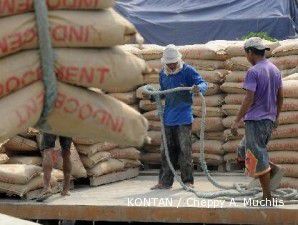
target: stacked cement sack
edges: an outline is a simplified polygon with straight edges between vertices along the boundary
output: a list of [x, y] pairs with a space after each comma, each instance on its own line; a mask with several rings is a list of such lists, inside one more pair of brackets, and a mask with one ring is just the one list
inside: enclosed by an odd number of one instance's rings
[[[141, 165], [140, 158], [140, 152], [136, 148], [130, 147], [125, 148], [121, 148], [116, 144], [109, 143], [105, 142], [103, 143], [99, 143], [93, 140], [89, 139], [74, 139], [75, 144], [78, 150], [82, 162], [87, 171], [88, 177], [92, 179], [100, 178], [107, 175], [115, 176], [116, 178], [113, 179], [114, 182], [120, 180], [127, 179], [127, 177], [121, 177], [117, 177], [117, 173], [122, 172], [128, 172], [131, 168], [137, 168]], [[123, 173], [123, 176], [127, 174]]]
[[[208, 83], [208, 90], [205, 97], [206, 99], [206, 115], [205, 138], [205, 156], [207, 165], [216, 166], [221, 166], [223, 163], [223, 155], [222, 146], [224, 126], [223, 127], [222, 121], [223, 113], [221, 107], [223, 100], [223, 96], [220, 91], [220, 85], [224, 80], [228, 70], [225, 70], [225, 60], [227, 59], [227, 55], [225, 51], [224, 52], [225, 46], [221, 41], [211, 41], [204, 45], [193, 45], [180, 47], [180, 52], [182, 53], [184, 61], [188, 64], [192, 65]], [[198, 164], [199, 152], [200, 152], [199, 137], [201, 122], [202, 110], [200, 97], [195, 97], [193, 107], [194, 120], [192, 129], [195, 136], [193, 146], [192, 146], [194, 162]]]
[[[287, 132], [291, 133], [291, 138], [282, 140], [285, 145], [279, 149], [283, 151], [280, 155], [276, 160], [279, 165], [285, 169], [285, 176], [282, 181], [281, 186], [284, 187], [292, 187], [298, 189], [298, 162], [297, 160], [298, 154], [296, 142], [297, 138], [297, 133], [296, 128], [298, 121], [298, 112], [296, 107], [293, 107], [295, 105], [292, 101], [296, 101], [298, 96], [297, 94], [298, 82], [297, 84], [298, 60], [298, 39], [292, 40], [286, 40], [280, 42], [281, 46], [273, 50], [273, 57], [271, 58], [272, 62], [276, 64], [279, 68], [284, 70], [289, 71], [287, 75], [283, 80], [284, 87], [286, 100], [287, 102], [291, 101], [292, 108], [288, 110], [288, 117], [284, 116], [279, 120], [283, 121], [290, 120], [292, 125], [292, 127]], [[281, 145], [283, 144], [280, 141], [279, 143]]]
[[[136, 41], [138, 35], [134, 26], [114, 11], [111, 7], [115, 1], [57, 1], [47, 0], [49, 10], [48, 17], [50, 28], [50, 35], [55, 54], [55, 70], [58, 80], [58, 96], [54, 108], [47, 119], [48, 125], [52, 128], [45, 131], [65, 136], [98, 138], [102, 141], [109, 141], [127, 144], [140, 147], [146, 139], [147, 121], [136, 111], [111, 96], [89, 90], [87, 88], [100, 88], [103, 92], [116, 93], [125, 93], [133, 91], [143, 83], [143, 72], [147, 70], [144, 61], [122, 49], [114, 46], [129, 43]], [[38, 36], [32, 1], [24, 1], [18, 0], [2, 6], [0, 24], [1, 28], [0, 35], [1, 46], [0, 51], [0, 62], [1, 76], [0, 85], [1, 123], [1, 141], [2, 141], [24, 131], [28, 127], [33, 127], [39, 119], [43, 108], [44, 84], [40, 81], [42, 77], [40, 60], [38, 50]]]
[[[16, 196], [28, 198], [36, 197], [42, 191], [43, 187], [43, 177], [42, 168], [38, 166], [33, 165], [19, 164], [0, 164], [0, 192], [5, 193], [10, 196]], [[62, 185], [63, 175], [62, 171], [57, 170], [53, 170], [50, 182], [54, 192], [61, 190]]]
[[[298, 157], [296, 140], [298, 136], [297, 121], [298, 123], [297, 92], [298, 84], [296, 80], [298, 75], [294, 74], [290, 75], [285, 73], [285, 70], [293, 70], [298, 64], [296, 60], [297, 49], [298, 43], [294, 40], [281, 42], [280, 45], [274, 48], [271, 46], [273, 57], [269, 58], [282, 72], [284, 77], [283, 81], [284, 89], [284, 103], [281, 114], [278, 128], [273, 132], [272, 139], [268, 145], [269, 156], [272, 162], [279, 164], [287, 170], [281, 186], [297, 187], [297, 162], [298, 164], [297, 157]], [[222, 146], [226, 154], [224, 157], [226, 162], [232, 161], [236, 161], [236, 150], [244, 133], [244, 123], [241, 124], [238, 137], [232, 136], [229, 129], [234, 121], [239, 110], [244, 96], [244, 92], [241, 88], [243, 83], [247, 68], [250, 65], [244, 61], [233, 61], [231, 69], [243, 69], [243, 72], [239, 71], [233, 71], [226, 77], [226, 81], [220, 88], [227, 94], [225, 98], [225, 105], [223, 105], [223, 109], [227, 117], [223, 119], [223, 123], [226, 128], [225, 135], [226, 143]], [[294, 55], [287, 56], [286, 53]], [[231, 63], [232, 59], [227, 63]]]

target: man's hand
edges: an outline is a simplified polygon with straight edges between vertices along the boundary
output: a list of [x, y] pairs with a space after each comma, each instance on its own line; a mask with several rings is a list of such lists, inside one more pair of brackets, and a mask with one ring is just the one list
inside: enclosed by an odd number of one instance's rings
[[200, 90], [198, 86], [197, 85], [193, 85], [195, 86], [192, 86], [192, 88], [191, 92], [195, 94], [194, 95], [198, 96], [200, 92]]
[[275, 119], [277, 120], [274, 122], [273, 130], [275, 131], [279, 125], [279, 119]]
[[231, 127], [231, 131], [232, 135], [237, 136], [238, 136], [238, 132], [239, 124], [241, 122], [235, 121], [234, 122]]

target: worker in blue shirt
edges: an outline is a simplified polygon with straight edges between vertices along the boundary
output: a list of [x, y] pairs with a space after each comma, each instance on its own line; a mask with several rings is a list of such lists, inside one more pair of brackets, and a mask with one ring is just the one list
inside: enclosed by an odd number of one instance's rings
[[[165, 90], [180, 87], [192, 87], [192, 91], [184, 91], [172, 93], [165, 96], [165, 104], [163, 117], [168, 148], [172, 164], [177, 169], [179, 163], [182, 182], [192, 188], [194, 181], [193, 176], [193, 168], [192, 153], [191, 130], [193, 119], [192, 109], [193, 95], [199, 95], [199, 91], [204, 95], [208, 87], [207, 84], [193, 67], [184, 63], [182, 60], [182, 56], [175, 45], [168, 45], [165, 49], [161, 60], [163, 67], [160, 73], [160, 90]], [[162, 164], [159, 175], [159, 182], [151, 189], [168, 189], [172, 187], [174, 179], [174, 176], [169, 167], [166, 158], [163, 145], [161, 147]]]

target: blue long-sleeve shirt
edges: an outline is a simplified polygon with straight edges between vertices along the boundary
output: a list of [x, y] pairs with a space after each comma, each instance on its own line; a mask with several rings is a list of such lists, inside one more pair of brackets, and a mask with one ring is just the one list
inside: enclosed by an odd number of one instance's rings
[[[188, 91], [181, 91], [173, 93], [166, 95], [165, 105], [164, 112], [164, 124], [167, 126], [172, 126], [192, 124], [193, 120], [192, 106], [193, 100], [193, 94]], [[182, 70], [176, 74], [166, 75], [163, 69], [160, 73], [160, 90], [165, 90], [174, 88], [179, 87], [191, 87], [194, 85], [198, 85], [201, 93], [204, 94], [207, 90], [208, 86], [207, 84], [194, 68], [189, 65], [184, 64]]]

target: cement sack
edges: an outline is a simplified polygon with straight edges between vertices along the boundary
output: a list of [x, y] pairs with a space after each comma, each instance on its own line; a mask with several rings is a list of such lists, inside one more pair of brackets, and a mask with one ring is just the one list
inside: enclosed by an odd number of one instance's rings
[[[136, 90], [136, 97], [139, 99], [144, 99], [143, 92], [144, 94], [144, 89], [145, 85], [140, 87]], [[152, 86], [154, 89], [158, 90], [160, 89], [160, 85], [158, 84], [153, 84], [149, 83], [148, 85]]]
[[284, 97], [289, 98], [298, 98], [298, 80], [289, 80], [287, 81], [283, 81], [283, 87]]
[[148, 74], [144, 75], [144, 83], [149, 84], [147, 83], [159, 84], [159, 74], [157, 73], [150, 73], [152, 74]]
[[238, 148], [240, 144], [240, 140], [231, 140], [227, 142], [222, 145], [222, 148], [225, 154], [228, 153], [236, 153], [237, 149]]
[[160, 118], [159, 118], [157, 110], [152, 110], [154, 111], [145, 112], [143, 115], [147, 120], [160, 121]]
[[143, 148], [143, 149], [146, 154], [149, 153], [160, 153], [161, 151], [161, 146], [155, 146], [149, 145], [145, 145]]
[[[15, 184], [7, 183], [0, 181], [0, 192], [5, 193], [9, 195], [16, 195], [22, 197], [27, 193], [38, 189], [43, 188], [43, 176], [41, 173], [40, 175], [33, 178], [27, 183], [25, 184]], [[54, 187], [58, 185], [57, 181], [55, 177], [56, 176], [51, 176], [51, 182], [50, 180], [51, 187]]]
[[295, 74], [292, 74], [282, 79], [284, 80], [282, 81], [295, 80], [297, 81], [298, 79], [298, 73], [293, 73]]
[[241, 105], [223, 105], [222, 108], [223, 112], [228, 116], [236, 116], [238, 113], [240, 109]]
[[211, 71], [219, 69], [225, 69], [225, 63], [224, 61], [214, 60], [202, 60], [188, 59], [184, 59], [185, 63], [190, 65], [194, 67], [197, 70], [202, 70]]
[[[222, 156], [214, 154], [205, 154], [205, 158], [207, 165], [212, 166], [218, 166], [222, 164], [223, 164], [224, 161]], [[199, 164], [199, 161], [200, 153], [194, 153], [192, 154], [193, 160], [193, 161], [195, 164]]]
[[[225, 101], [226, 105], [223, 105], [222, 108], [227, 114], [228, 115], [237, 115], [237, 114], [240, 109], [240, 107], [244, 98], [244, 95], [236, 94], [229, 94], [225, 97]], [[290, 111], [298, 111], [298, 99], [294, 98], [284, 98], [282, 109], [283, 112]], [[288, 94], [290, 94], [290, 92], [288, 89]]]
[[141, 161], [142, 163], [147, 164], [160, 165], [161, 163], [161, 154], [159, 153], [144, 153], [146, 154], [141, 154]]
[[224, 99], [224, 103], [227, 105], [241, 105], [244, 99], [245, 95], [246, 94], [227, 94], [225, 98]]
[[117, 159], [129, 159], [136, 160], [140, 159], [140, 151], [139, 151], [135, 148], [131, 147], [129, 148], [124, 148], [122, 149], [118, 148], [110, 150], [111, 157]]
[[208, 83], [208, 88], [206, 94], [205, 92], [205, 96], [208, 96], [217, 95], [221, 93], [220, 90], [220, 86], [218, 84]]
[[9, 160], [8, 160], [7, 164], [20, 164], [31, 165], [42, 166], [42, 157], [38, 156], [20, 156], [16, 155], [14, 156], [10, 156]]
[[[296, 139], [294, 138], [286, 138], [284, 139], [278, 139], [270, 140], [270, 141], [267, 146], [268, 151], [297, 151], [298, 149], [298, 143]], [[235, 153], [240, 143], [240, 140], [233, 140], [227, 142], [222, 146], [224, 151], [230, 153]]]
[[105, 142], [101, 143], [97, 143], [92, 145], [85, 145], [77, 144], [75, 145], [79, 153], [88, 157], [92, 157], [95, 153], [100, 152], [110, 151], [111, 150], [119, 146], [116, 144]]
[[[68, 1], [62, 0], [47, 0], [46, 3], [49, 10], [56, 10], [63, 9], [74, 10], [78, 10], [82, 9], [87, 10], [102, 9], [112, 7], [114, 6], [115, 2], [114, 0], [91, 0], [87, 1], [77, 0], [66, 0]], [[34, 11], [34, 0], [1, 0], [0, 3], [0, 17], [18, 14], [22, 14], [22, 13]]]
[[288, 55], [290, 56], [273, 57], [269, 59], [272, 63], [276, 65], [280, 70], [292, 69], [296, 67], [297, 67], [298, 63], [298, 55]]
[[[143, 74], [146, 69], [146, 65], [144, 61], [129, 53], [125, 52], [119, 48], [111, 48], [109, 49], [56, 49], [55, 71], [58, 79], [64, 82], [80, 86], [100, 88], [101, 90], [109, 92], [128, 92], [133, 90], [143, 84]], [[36, 81], [42, 79], [42, 75], [40, 61], [39, 51], [31, 50], [30, 51], [26, 51], [7, 57], [0, 59], [0, 70], [2, 71], [2, 75], [0, 79], [0, 97], [4, 96]]]
[[268, 145], [268, 150], [271, 151], [297, 151], [298, 149], [298, 144], [296, 138], [287, 138], [283, 139], [271, 140]]
[[245, 77], [247, 72], [245, 71], [231, 71], [226, 75], [225, 80], [225, 82], [234, 83], [240, 83], [244, 82]]
[[244, 89], [242, 88], [243, 84], [241, 83], [234, 83], [230, 82], [226, 82], [220, 86], [220, 89], [224, 92], [230, 94], [244, 94], [246, 93]]
[[42, 172], [42, 168], [37, 166], [31, 165], [11, 164], [1, 164], [0, 167], [0, 182], [6, 183], [17, 184], [27, 184], [32, 178], [37, 176]]
[[134, 168], [139, 167], [143, 164], [138, 160], [126, 159], [118, 159], [124, 163], [124, 168]]
[[[223, 104], [224, 100], [224, 96], [219, 94], [218, 95], [206, 96], [205, 97], [205, 102], [207, 107], [214, 107], [221, 106]], [[193, 105], [196, 106], [200, 106], [202, 105], [201, 98], [202, 97], [198, 97], [194, 96], [193, 99]]]
[[139, 103], [139, 108], [145, 111], [152, 111], [157, 109], [157, 107], [155, 101], [147, 100], [141, 100]]
[[272, 55], [275, 57], [283, 56], [294, 55], [298, 55], [298, 39], [292, 39], [288, 40], [280, 41], [280, 43], [281, 45], [273, 50]]
[[[271, 139], [275, 139], [292, 138], [297, 138], [298, 136], [298, 128], [297, 124], [291, 124], [287, 125], [282, 125], [278, 126], [276, 130], [273, 131]], [[238, 129], [239, 136], [234, 136], [232, 135], [230, 130], [225, 130], [224, 132], [225, 140], [234, 140], [241, 139], [245, 133], [244, 128], [239, 128], [241, 129]]]
[[298, 152], [296, 151], [272, 151], [274, 152], [269, 152], [269, 157], [272, 162], [276, 164], [298, 164]]
[[296, 98], [284, 98], [283, 106], [282, 107], [282, 111], [298, 111], [298, 99]]
[[281, 74], [283, 78], [284, 78], [290, 75], [298, 72], [298, 67], [297, 67], [293, 69], [283, 70], [281, 70]]
[[[76, 178], [80, 178], [87, 177], [87, 173], [86, 170], [83, 165], [79, 155], [73, 143], [71, 146], [70, 153], [71, 153], [70, 158], [70, 159], [72, 166], [71, 175]], [[57, 154], [53, 157], [57, 159], [55, 168], [58, 169], [63, 170], [63, 159], [61, 153], [61, 151], [55, 151], [52, 153]], [[60, 145], [57, 146], [59, 150], [61, 149]]]
[[125, 51], [130, 53], [142, 59], [143, 58], [141, 52], [141, 50], [139, 48], [139, 44], [128, 44], [119, 46], [118, 47]]
[[114, 93], [108, 94], [111, 96], [119, 100], [120, 101], [124, 102], [126, 104], [131, 105], [137, 103], [136, 92], [134, 91], [126, 93]]
[[149, 130], [148, 135], [151, 139], [151, 141], [150, 145], [153, 146], [151, 145], [156, 146], [160, 146], [162, 142], [161, 133], [160, 131], [150, 131]]
[[[206, 107], [206, 117], [223, 117], [224, 115], [224, 114], [221, 109], [220, 107]], [[194, 115], [198, 117], [201, 117], [202, 115], [202, 108], [199, 106], [194, 106], [192, 107], [193, 113]]]
[[80, 155], [81, 160], [84, 166], [84, 167], [89, 169], [94, 167], [97, 163], [101, 162], [106, 161], [111, 158], [111, 153], [109, 152], [101, 151], [103, 152], [98, 152], [91, 156]]
[[283, 168], [285, 172], [284, 176], [287, 177], [289, 177], [298, 178], [298, 165], [292, 164], [280, 164], [279, 166]]
[[234, 71], [246, 71], [252, 66], [248, 61], [246, 57], [234, 57], [226, 61], [226, 69]]
[[229, 154], [225, 154], [223, 158], [224, 158], [224, 162], [235, 162], [237, 159], [237, 154], [235, 153], [227, 153]]
[[[120, 15], [111, 9], [106, 10], [95, 11], [49, 11], [48, 15], [50, 27], [50, 33], [53, 47], [68, 47], [72, 48], [81, 47], [108, 47], [135, 42], [136, 40], [136, 30], [134, 26]], [[2, 30], [0, 37], [1, 48], [0, 49], [0, 57], [7, 55], [26, 49], [33, 49], [38, 47], [38, 38], [35, 17], [34, 13], [27, 13], [25, 14], [3, 18], [0, 22], [0, 26]]]
[[98, 143], [101, 141], [94, 139], [89, 138], [85, 138], [75, 137], [77, 138], [72, 138], [74, 144], [75, 143], [77, 145], [93, 145]]
[[[298, 124], [298, 111], [292, 111], [288, 112], [281, 112], [280, 114], [279, 121], [279, 125], [294, 124]], [[223, 119], [223, 124], [226, 128], [230, 128], [235, 120], [236, 118], [236, 116], [230, 116]], [[244, 124], [243, 120], [240, 124], [241, 129], [243, 126], [244, 128]]]
[[[241, 56], [245, 56], [244, 45], [245, 41], [232, 41], [228, 46], [226, 49], [226, 51], [229, 57]], [[270, 56], [273, 50], [279, 46], [280, 46], [280, 43], [278, 42], [273, 42], [265, 40], [262, 41], [265, 43], [266, 47], [270, 48], [270, 51], [266, 51], [266, 56]]]
[[116, 159], [111, 158], [106, 161], [102, 162], [100, 162], [97, 164], [92, 168], [87, 171], [88, 172], [88, 176], [100, 176], [102, 175], [111, 173], [120, 171], [124, 169], [125, 165], [123, 162], [117, 159]]
[[206, 132], [205, 135], [205, 140], [214, 140], [223, 141], [224, 139], [224, 137], [223, 132]]
[[[224, 127], [222, 123], [222, 118], [220, 117], [207, 117], [206, 120], [205, 131], [208, 132], [214, 132], [223, 131], [224, 129]], [[199, 118], [195, 118], [192, 125], [192, 132], [194, 133], [198, 133], [200, 130], [201, 123], [201, 119]]]
[[157, 45], [153, 44], [146, 44], [142, 45], [141, 53], [144, 59], [146, 60], [150, 60], [161, 59], [164, 49], [164, 47], [162, 46]]
[[8, 158], [7, 154], [0, 153], [0, 164], [4, 164], [8, 162], [9, 160], [9, 156]]
[[152, 59], [154, 60], [150, 60], [146, 61], [147, 66], [148, 66], [150, 74], [151, 73], [159, 73], [161, 71], [162, 67], [161, 60], [159, 59]]
[[298, 190], [298, 179], [296, 178], [287, 177], [283, 177], [280, 184], [280, 187], [285, 188], [293, 188]]
[[193, 44], [195, 45], [191, 45], [179, 46], [179, 51], [182, 55], [184, 59], [190, 59], [217, 60], [226, 60], [227, 58], [225, 51], [221, 51], [219, 48], [217, 51], [215, 47], [214, 44], [212, 49], [211, 44], [210, 45], [204, 44]]
[[[125, 104], [109, 96], [108, 96], [58, 82], [58, 93], [54, 109], [50, 114], [47, 121], [50, 129], [43, 130], [48, 133], [53, 133], [61, 136], [97, 138], [101, 141], [105, 141], [133, 146], [142, 146], [147, 136], [148, 125], [146, 120], [141, 114]], [[0, 100], [0, 104], [6, 107], [1, 107], [0, 110], [2, 128], [1, 132], [2, 136], [0, 141], [4, 140], [36, 124], [41, 114], [43, 103], [43, 85], [40, 81], [23, 89]]]
[[18, 151], [22, 152], [33, 151], [37, 151], [38, 149], [37, 143], [36, 142], [29, 139], [24, 138], [18, 135], [13, 137], [4, 145], [7, 151], [12, 151], [16, 152]]
[[[223, 155], [224, 151], [223, 153], [222, 146], [222, 142], [213, 140], [205, 140], [205, 148], [204, 150], [206, 154], [212, 154], [219, 155]], [[200, 152], [200, 142], [198, 141], [192, 144], [192, 151], [193, 153], [197, 153]]]
[[204, 80], [210, 83], [214, 83], [219, 84], [223, 83], [228, 72], [227, 70], [219, 69], [220, 70], [208, 71], [202, 70], [198, 70], [198, 72]]
[[160, 131], [161, 129], [161, 122], [159, 121], [148, 121], [149, 123], [149, 130], [152, 131]]

